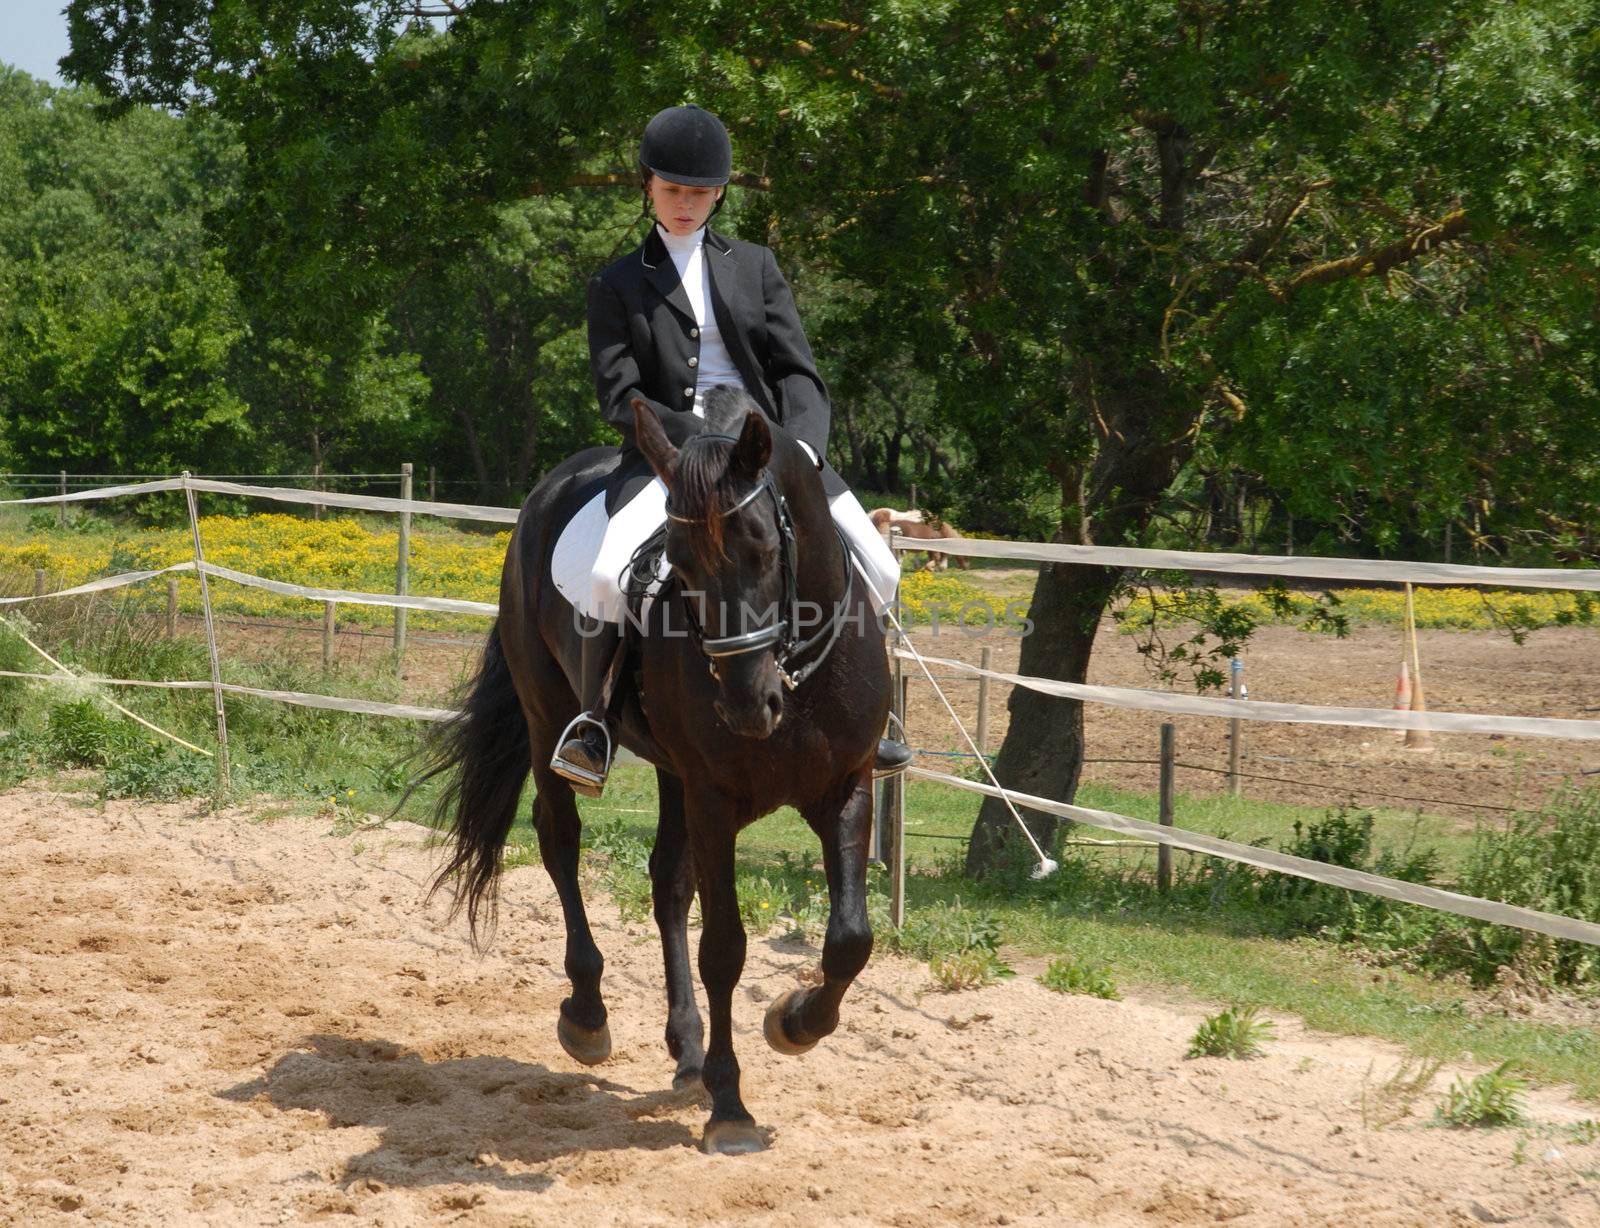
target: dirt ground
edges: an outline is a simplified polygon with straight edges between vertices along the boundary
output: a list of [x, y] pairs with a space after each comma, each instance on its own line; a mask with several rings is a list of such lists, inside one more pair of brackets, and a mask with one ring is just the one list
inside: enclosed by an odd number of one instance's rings
[[[848, 999], [842, 1029], [802, 1059], [777, 1056], [760, 1039], [763, 1007], [817, 962], [814, 949], [755, 938], [734, 1009], [747, 1103], [769, 1132], [770, 1150], [743, 1158], [706, 1158], [695, 1149], [706, 1110], [670, 1094], [660, 951], [649, 928], [622, 925], [608, 903], [589, 893], [606, 966], [615, 1056], [598, 1069], [575, 1066], [554, 1040], [557, 1001], [564, 995], [560, 911], [542, 869], [511, 872], [498, 943], [482, 958], [420, 898], [437, 856], [411, 824], [335, 836], [327, 820], [281, 818], [21, 791], [0, 798], [0, 1224], [256, 1225], [277, 1224], [424, 1225], [960, 1225], [1600, 1225], [1600, 1146], [1514, 1131], [1452, 1131], [1427, 1124], [1449, 1069], [1411, 1117], [1383, 1130], [1364, 1125], [1362, 1097], [1398, 1067], [1398, 1052], [1370, 1041], [1323, 1037], [1283, 1019], [1265, 1057], [1251, 1062], [1182, 1058], [1205, 1006], [1143, 999], [1111, 1002], [1052, 994], [1027, 978], [956, 996], [933, 992], [925, 966], [878, 955]], [[1551, 1127], [1597, 1115], [1549, 1090], [1529, 1097], [1532, 1118]]]

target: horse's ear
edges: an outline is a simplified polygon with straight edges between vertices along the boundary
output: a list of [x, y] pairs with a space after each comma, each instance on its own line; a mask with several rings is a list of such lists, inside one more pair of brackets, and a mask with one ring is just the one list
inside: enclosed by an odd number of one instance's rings
[[772, 445], [771, 435], [765, 415], [758, 410], [752, 410], [747, 415], [729, 461], [729, 469], [744, 476], [754, 477], [766, 466], [771, 457]]
[[678, 456], [678, 449], [670, 442], [655, 410], [641, 397], [635, 395], [630, 402], [635, 418], [635, 440], [639, 449], [663, 483], [667, 483]]

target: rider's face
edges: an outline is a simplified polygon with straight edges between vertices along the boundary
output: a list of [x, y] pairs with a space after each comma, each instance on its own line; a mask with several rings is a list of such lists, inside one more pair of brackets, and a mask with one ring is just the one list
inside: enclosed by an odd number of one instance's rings
[[653, 174], [649, 180], [648, 193], [657, 219], [669, 233], [680, 236], [690, 236], [706, 223], [713, 208], [725, 189], [721, 187], [692, 187], [671, 182]]

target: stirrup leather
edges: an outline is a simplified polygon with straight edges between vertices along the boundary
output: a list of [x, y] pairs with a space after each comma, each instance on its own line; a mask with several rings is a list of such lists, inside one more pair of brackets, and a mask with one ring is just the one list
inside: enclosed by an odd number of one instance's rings
[[[564, 728], [557, 741], [557, 748], [550, 762], [551, 770], [573, 784], [595, 790], [594, 796], [598, 796], [609, 774], [614, 755], [614, 746], [609, 729], [605, 723], [586, 712], [581, 712]], [[605, 744], [604, 767], [599, 774], [561, 758], [561, 749], [575, 736], [575, 732], [585, 726], [598, 727]]]

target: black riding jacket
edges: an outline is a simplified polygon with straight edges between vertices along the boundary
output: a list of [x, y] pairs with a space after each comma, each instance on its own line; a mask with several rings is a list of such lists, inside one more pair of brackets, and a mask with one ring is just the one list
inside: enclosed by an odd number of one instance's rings
[[[588, 336], [592, 371], [603, 416], [623, 435], [622, 465], [609, 490], [610, 511], [625, 503], [651, 475], [634, 441], [633, 395], [640, 395], [655, 408], [672, 443], [680, 446], [702, 426], [693, 412], [700, 330], [676, 268], [654, 224], [640, 246], [591, 278], [588, 294]], [[770, 419], [825, 458], [831, 412], [829, 394], [818, 372], [790, 290], [767, 247], [720, 235], [706, 228], [703, 256], [712, 305], [726, 347], [749, 393]], [[831, 498], [847, 487], [825, 464], [823, 481]]]

